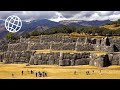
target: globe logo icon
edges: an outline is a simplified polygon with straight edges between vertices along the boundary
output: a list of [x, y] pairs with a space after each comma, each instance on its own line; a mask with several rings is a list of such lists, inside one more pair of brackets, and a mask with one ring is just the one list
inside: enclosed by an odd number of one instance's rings
[[21, 20], [18, 16], [14, 15], [10, 16], [5, 20], [5, 27], [8, 31], [13, 33], [17, 32], [21, 29], [22, 25], [22, 21]]

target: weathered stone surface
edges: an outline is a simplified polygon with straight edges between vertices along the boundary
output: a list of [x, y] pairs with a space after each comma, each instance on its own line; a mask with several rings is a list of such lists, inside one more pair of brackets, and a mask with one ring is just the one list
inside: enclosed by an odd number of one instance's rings
[[73, 66], [75, 65], [75, 60], [73, 59], [70, 60], [70, 65]]
[[[65, 66], [72, 65], [87, 65], [87, 64], [104, 67], [104, 66], [115, 65], [120, 65], [120, 53], [114, 53], [120, 51], [120, 38], [108, 37], [103, 38], [81, 37], [77, 37], [63, 36], [53, 35], [48, 36], [44, 35], [42, 36], [40, 36], [32, 38], [32, 37], [28, 39], [24, 38], [22, 38], [21, 37], [20, 42], [8, 44], [8, 48], [4, 53], [2, 57], [0, 54], [0, 61], [2, 61], [5, 63], [28, 63], [28, 62], [33, 65], [33, 64], [38, 65], [36, 64], [43, 65], [41, 64], [51, 65], [55, 65], [53, 64], [60, 65], [67, 65]], [[90, 53], [83, 53], [85, 52], [79, 53], [72, 53], [55, 52], [57, 53], [52, 52], [52, 50], [67, 50], [86, 51], [102, 51], [111, 52], [111, 54], [101, 55], [96, 55], [94, 52], [93, 55], [90, 55]], [[42, 50], [44, 49], [51, 49], [51, 51], [50, 53], [42, 53], [38, 54], [35, 52], [32, 56], [32, 52], [28, 51], [31, 50]], [[2, 51], [1, 46], [0, 47], [0, 51]], [[63, 61], [60, 61], [61, 60]]]
[[42, 65], [42, 60], [38, 60], [38, 65]]
[[34, 63], [34, 56], [31, 56], [29, 63], [29, 64], [33, 65]]
[[64, 65], [66, 66], [70, 66], [70, 59], [64, 59]]
[[55, 64], [55, 60], [51, 59], [53, 60], [50, 60], [48, 61], [49, 65], [54, 65]]
[[59, 60], [59, 66], [64, 66], [65, 64], [64, 65], [64, 60]]
[[76, 60], [75, 61], [75, 65], [79, 65], [79, 59], [78, 59]]
[[112, 60], [111, 63], [113, 65], [119, 65], [119, 58], [120, 60], [119, 55], [114, 55]]
[[34, 59], [34, 65], [38, 65], [38, 60], [36, 59]]

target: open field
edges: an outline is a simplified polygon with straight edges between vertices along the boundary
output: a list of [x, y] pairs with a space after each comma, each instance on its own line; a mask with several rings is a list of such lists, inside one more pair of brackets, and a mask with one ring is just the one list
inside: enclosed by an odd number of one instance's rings
[[[104, 68], [101, 68], [87, 65], [71, 66], [65, 66], [49, 65], [36, 65], [26, 66], [26, 64], [4, 64], [0, 63], [0, 79], [120, 79], [120, 66], [112, 66]], [[35, 74], [29, 74], [31, 73], [26, 71], [28, 70], [29, 72], [30, 70], [41, 71], [41, 72], [44, 71], [48, 73], [48, 76], [46, 77], [36, 77]], [[86, 71], [90, 71], [90, 75], [86, 75]], [[24, 71], [24, 75], [21, 74], [22, 69]], [[78, 74], [74, 75], [74, 71], [78, 72], [76, 73]], [[14, 75], [14, 77], [12, 77], [12, 72]], [[93, 72], [94, 69], [94, 74]], [[101, 69], [101, 74], [100, 72]]]

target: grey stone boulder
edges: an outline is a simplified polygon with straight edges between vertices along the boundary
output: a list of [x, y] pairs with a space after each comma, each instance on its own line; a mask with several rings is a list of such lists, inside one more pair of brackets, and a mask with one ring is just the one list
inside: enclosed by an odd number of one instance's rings
[[75, 65], [75, 60], [73, 59], [70, 60], [70, 65], [73, 66]]
[[64, 60], [59, 60], [59, 66], [64, 66], [65, 65]]

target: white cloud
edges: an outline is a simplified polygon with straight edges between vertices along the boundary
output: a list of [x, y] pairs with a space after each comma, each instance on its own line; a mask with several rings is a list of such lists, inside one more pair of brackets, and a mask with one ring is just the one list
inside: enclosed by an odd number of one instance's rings
[[67, 20], [67, 18], [66, 18], [59, 12], [54, 13], [56, 14], [56, 15], [49, 19], [49, 20], [58, 22], [62, 20]]
[[101, 16], [108, 16], [113, 14], [115, 12], [113, 11], [96, 11], [96, 13], [97, 13]]
[[10, 15], [18, 15], [22, 20], [31, 21], [29, 20], [42, 19], [48, 19], [54, 21], [58, 21], [56, 22], [63, 20], [88, 20], [86, 21], [95, 20], [110, 20], [114, 21], [115, 20], [120, 19], [120, 11], [0, 11], [0, 19], [5, 19]]
[[84, 20], [88, 21], [95, 20], [113, 20], [111, 21], [115, 20], [120, 19], [120, 11], [83, 11], [81, 12], [76, 14], [72, 17], [68, 19], [77, 20]]
[[109, 20], [114, 21], [118, 20], [119, 18], [120, 20], [120, 14], [115, 15], [114, 13], [113, 15], [111, 15], [109, 16]]
[[56, 12], [54, 11], [0, 11], [0, 17], [1, 19], [5, 19], [10, 15], [15, 15], [19, 16], [22, 20], [31, 20], [38, 19], [42, 19], [46, 18], [47, 19], [52, 18], [55, 14], [56, 16]]

